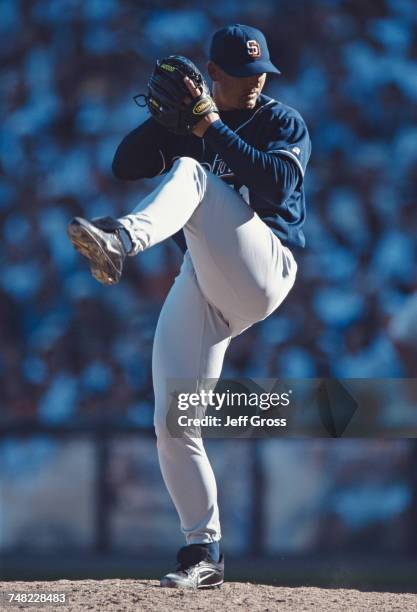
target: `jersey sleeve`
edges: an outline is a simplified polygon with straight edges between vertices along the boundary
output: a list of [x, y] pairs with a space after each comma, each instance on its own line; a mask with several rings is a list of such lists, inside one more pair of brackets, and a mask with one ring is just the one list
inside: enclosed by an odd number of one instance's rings
[[150, 118], [125, 136], [117, 148], [112, 164], [112, 170], [115, 177], [124, 180], [135, 180], [143, 178], [152, 178], [163, 173], [167, 170], [167, 165], [169, 142], [169, 135], [166, 129], [159, 125], [153, 118]]
[[298, 113], [294, 112], [284, 118], [285, 119], [278, 122], [278, 118], [273, 118], [272, 123], [272, 133], [276, 133], [276, 138], [268, 142], [266, 150], [269, 153], [273, 153], [278, 155], [282, 158], [292, 160], [299, 170], [300, 176], [303, 179], [311, 152], [311, 143], [308, 131], [305, 122]]
[[278, 209], [286, 206], [286, 201], [299, 183], [299, 171], [296, 165], [289, 158], [256, 147], [248, 143], [219, 119], [210, 125], [204, 136], [205, 140], [215, 152], [219, 154], [223, 161], [227, 164], [238, 180], [250, 190], [265, 198]]

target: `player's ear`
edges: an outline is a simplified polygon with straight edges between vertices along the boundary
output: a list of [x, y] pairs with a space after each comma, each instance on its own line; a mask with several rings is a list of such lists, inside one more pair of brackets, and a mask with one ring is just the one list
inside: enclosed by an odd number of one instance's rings
[[219, 69], [217, 65], [213, 62], [210, 60], [207, 65], [207, 69], [209, 76], [213, 82], [219, 80]]

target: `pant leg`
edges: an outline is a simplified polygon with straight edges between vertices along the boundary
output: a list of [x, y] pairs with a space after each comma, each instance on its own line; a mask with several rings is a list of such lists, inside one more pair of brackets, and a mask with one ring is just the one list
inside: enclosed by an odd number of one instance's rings
[[197, 381], [202, 378], [218, 378], [221, 372], [224, 356], [230, 341], [229, 328], [216, 308], [209, 304], [200, 290], [190, 257], [186, 254], [180, 273], [170, 291], [160, 314], [154, 341], [152, 369], [155, 398], [155, 426], [160, 467], [165, 483], [179, 515], [182, 529], [188, 544], [217, 541], [221, 536], [215, 478], [201, 438], [171, 437], [166, 425], [166, 417], [169, 401], [166, 384], [171, 378], [185, 378]]
[[200, 287], [206, 298], [220, 310], [229, 323], [232, 335], [236, 335], [254, 323], [268, 316], [284, 299], [294, 283], [297, 267], [291, 252], [234, 190], [191, 158], [180, 158], [158, 187], [144, 199], [132, 213], [120, 219], [132, 237], [136, 253], [165, 239], [183, 228]]
[[291, 253], [247, 205], [237, 193], [190, 158], [180, 158], [162, 182], [132, 213], [121, 220], [132, 237], [137, 252], [158, 243], [183, 228], [189, 250], [182, 269], [163, 307], [156, 331], [153, 356], [153, 375], [156, 407], [155, 418], [159, 458], [164, 479], [180, 517], [182, 529], [189, 543], [214, 541], [220, 538], [220, 530], [214, 477], [200, 438], [172, 438], [167, 430], [165, 420], [168, 404], [166, 381], [170, 378], [186, 378], [194, 380], [220, 377], [224, 355], [232, 335], [236, 335], [274, 310], [289, 292], [295, 279], [296, 265]]
[[237, 335], [253, 324], [265, 318], [279, 306], [288, 294], [295, 281], [297, 265], [291, 252], [240, 196], [240, 195], [211, 173], [206, 174], [206, 195], [183, 228], [187, 244], [201, 289], [208, 298], [222, 313], [228, 322], [233, 336]]
[[119, 219], [131, 236], [134, 248], [130, 254], [135, 255], [145, 249], [149, 248], [173, 235], [182, 229], [201, 202], [206, 192], [206, 174], [201, 165], [192, 158], [183, 157], [176, 160], [171, 169], [165, 176], [157, 187], [140, 202], [131, 213]]

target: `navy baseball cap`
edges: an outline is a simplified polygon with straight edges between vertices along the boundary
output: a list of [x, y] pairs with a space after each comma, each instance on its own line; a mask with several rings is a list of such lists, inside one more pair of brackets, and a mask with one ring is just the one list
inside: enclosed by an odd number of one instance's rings
[[213, 36], [210, 48], [209, 58], [227, 73], [231, 76], [242, 77], [263, 73], [269, 73], [282, 74], [270, 60], [269, 51], [265, 37], [261, 31], [250, 26], [239, 24], [234, 24], [225, 27], [217, 31]]

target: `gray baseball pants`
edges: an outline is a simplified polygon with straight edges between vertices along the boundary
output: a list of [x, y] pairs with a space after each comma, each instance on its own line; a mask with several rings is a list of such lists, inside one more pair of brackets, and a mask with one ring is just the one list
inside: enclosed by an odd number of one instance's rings
[[292, 253], [236, 192], [219, 178], [207, 171], [195, 159], [183, 157], [178, 159], [157, 188], [153, 191], [128, 215], [119, 219], [132, 237], [135, 254], [162, 241], [183, 228], [188, 248], [179, 273], [168, 295], [161, 311], [154, 339], [152, 367], [155, 399], [155, 426], [160, 466], [165, 483], [179, 515], [182, 529], [188, 544], [213, 542], [221, 539], [216, 481], [201, 438], [171, 437], [166, 425], [168, 402], [166, 386], [169, 379], [192, 379], [198, 385], [199, 379], [220, 378], [225, 353], [231, 339], [255, 323], [265, 318], [281, 304], [294, 284], [297, 266]]

